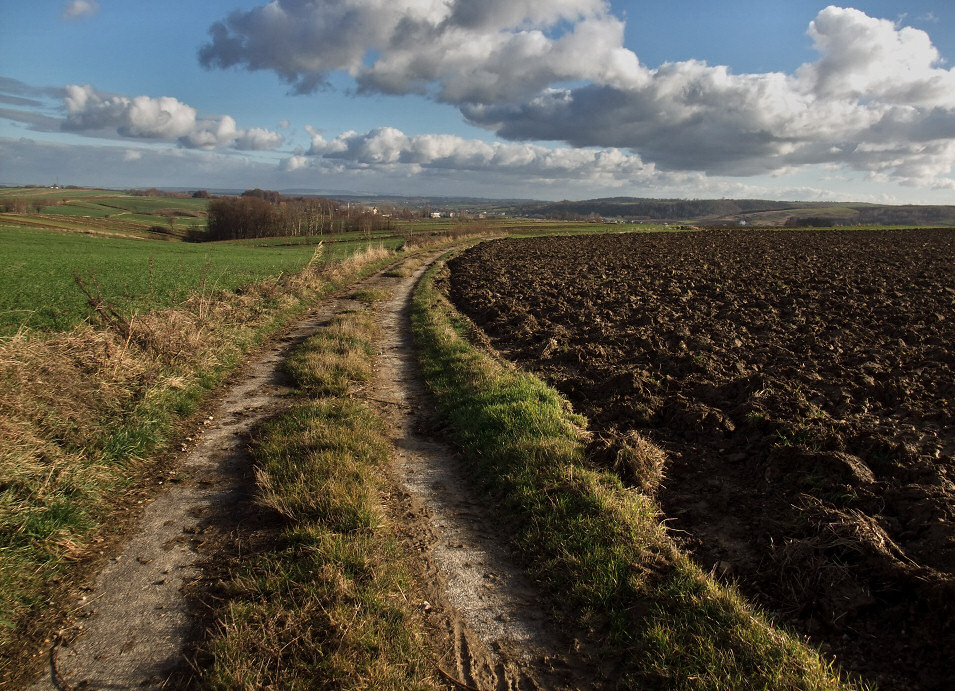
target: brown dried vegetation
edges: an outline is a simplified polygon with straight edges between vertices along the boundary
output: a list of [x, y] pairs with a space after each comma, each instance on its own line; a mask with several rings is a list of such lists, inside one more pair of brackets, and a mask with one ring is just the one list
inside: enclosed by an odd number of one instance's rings
[[[0, 557], [0, 683], [16, 668], [18, 639], [47, 626], [56, 609], [51, 607], [73, 562], [95, 560], [98, 547], [124, 503], [123, 491], [141, 481], [143, 473], [175, 430], [175, 417], [191, 413], [203, 394], [222, 379], [242, 354], [317, 299], [370, 264], [381, 264], [391, 253], [378, 247], [340, 263], [312, 262], [304, 272], [254, 284], [238, 290], [194, 294], [175, 307], [124, 318], [100, 297], [94, 286], [85, 286], [91, 308], [91, 322], [65, 334], [21, 333], [0, 343]], [[173, 469], [153, 468], [164, 475]]]

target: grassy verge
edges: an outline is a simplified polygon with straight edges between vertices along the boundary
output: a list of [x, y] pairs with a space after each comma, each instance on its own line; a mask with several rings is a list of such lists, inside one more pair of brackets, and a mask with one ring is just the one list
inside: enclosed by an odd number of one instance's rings
[[339, 396], [347, 394], [357, 382], [368, 382], [373, 373], [368, 363], [369, 358], [374, 357], [374, 345], [367, 335], [374, 325], [374, 316], [366, 312], [336, 315], [328, 327], [306, 341], [308, 347], [297, 350], [286, 362], [285, 367], [304, 392], [317, 396]]
[[181, 420], [195, 410], [202, 398], [226, 376], [243, 355], [333, 290], [394, 261], [392, 253], [374, 248], [337, 263], [312, 262], [304, 271], [252, 284], [235, 291], [197, 292], [173, 307], [125, 319], [103, 307], [102, 323], [57, 334], [14, 337], [0, 343], [0, 687], [15, 679], [31, 649], [30, 638], [56, 621], [59, 600], [78, 567], [95, 562], [101, 546], [138, 498], [129, 493], [146, 483], [146, 476], [167, 479], [169, 470], [158, 465]]
[[377, 323], [366, 309], [339, 315], [329, 326], [305, 342], [287, 363], [304, 401], [264, 426], [253, 449], [259, 502], [277, 514], [281, 528], [268, 549], [239, 560], [219, 590], [216, 627], [203, 653], [209, 660], [201, 685], [207, 688], [366, 689], [434, 689], [424, 636], [404, 594], [411, 591], [411, 577], [380, 500], [382, 471], [391, 449], [380, 419], [363, 403], [350, 397], [372, 374]]
[[773, 626], [734, 591], [715, 582], [676, 549], [661, 523], [658, 509], [649, 498], [623, 485], [617, 476], [596, 469], [585, 459], [585, 420], [573, 414], [565, 400], [539, 380], [498, 361], [471, 344], [469, 324], [457, 314], [436, 287], [433, 269], [419, 286], [413, 298], [412, 319], [423, 374], [454, 439], [471, 464], [474, 479], [499, 508], [498, 513], [526, 561], [527, 568], [556, 601], [567, 604], [559, 616], [573, 619], [567, 623], [601, 636], [605, 658], [618, 660], [620, 688], [663, 689], [851, 689], [813, 650]]

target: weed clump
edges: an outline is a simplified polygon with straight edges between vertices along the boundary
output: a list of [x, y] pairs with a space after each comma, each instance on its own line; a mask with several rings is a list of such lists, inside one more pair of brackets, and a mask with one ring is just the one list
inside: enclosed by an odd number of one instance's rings
[[654, 496], [663, 481], [666, 462], [666, 455], [664, 451], [634, 430], [630, 430], [622, 433], [612, 431], [597, 435], [588, 450], [590, 458], [603, 468], [611, 469], [628, 485], [649, 496]]

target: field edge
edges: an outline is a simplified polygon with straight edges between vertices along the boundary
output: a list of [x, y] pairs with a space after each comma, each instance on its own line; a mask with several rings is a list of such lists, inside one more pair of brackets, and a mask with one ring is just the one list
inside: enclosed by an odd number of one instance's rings
[[557, 392], [482, 348], [480, 331], [452, 307], [437, 285], [443, 261], [425, 274], [413, 296], [412, 323], [422, 374], [449, 435], [473, 469], [474, 482], [500, 507], [501, 526], [510, 533], [527, 569], [562, 607], [552, 606], [561, 624], [573, 626], [600, 640], [605, 658], [615, 664], [624, 688], [722, 688], [853, 689], [865, 686], [844, 678], [834, 664], [794, 636], [778, 628], [737, 593], [700, 570], [673, 545], [660, 521], [659, 510], [649, 498], [623, 485], [617, 476], [594, 468], [585, 458], [586, 423]]

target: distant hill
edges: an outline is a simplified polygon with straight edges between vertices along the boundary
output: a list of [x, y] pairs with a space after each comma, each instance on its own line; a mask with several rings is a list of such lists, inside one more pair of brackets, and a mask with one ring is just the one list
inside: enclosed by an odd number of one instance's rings
[[515, 203], [509, 210], [516, 215], [532, 217], [567, 220], [584, 220], [589, 218], [618, 219], [626, 221], [680, 222], [704, 225], [737, 225], [741, 224], [765, 226], [902, 225], [955, 226], [955, 205], [936, 206], [920, 205], [886, 205], [859, 203], [821, 202], [794, 202], [763, 200], [729, 199], [711, 200], [651, 199], [620, 197], [614, 197], [581, 201]]
[[[749, 199], [667, 199], [612, 197], [578, 201], [550, 201], [438, 196], [366, 195], [342, 192], [298, 189], [281, 191], [285, 196], [320, 196], [332, 199], [344, 205], [355, 204], [397, 209], [451, 211], [461, 214], [481, 214], [577, 221], [612, 219], [627, 222], [677, 223], [705, 226], [733, 226], [737, 225], [819, 227], [842, 226], [930, 226], [955, 227], [955, 205], [894, 205], [851, 202], [810, 202]], [[182, 196], [192, 196], [193, 188], [166, 188], [161, 192], [154, 189], [143, 192], [125, 191], [135, 195], [154, 193], [159, 197], [172, 192]], [[29, 192], [44, 196], [62, 194], [66, 190], [33, 186]], [[239, 195], [241, 190], [208, 189], [212, 195]], [[0, 185], [0, 204], [5, 196], [23, 194], [22, 190], [4, 189]], [[93, 194], [94, 188], [74, 188], [68, 191], [72, 197], [80, 191]]]
[[955, 226], [955, 205], [893, 205], [847, 202], [809, 202], [744, 199], [694, 200], [614, 197], [577, 201], [551, 201], [449, 197], [366, 195], [330, 195], [335, 201], [464, 212], [504, 214], [511, 216], [575, 221], [612, 219], [627, 222], [684, 223], [707, 226], [733, 225], [821, 227], [862, 225]]

